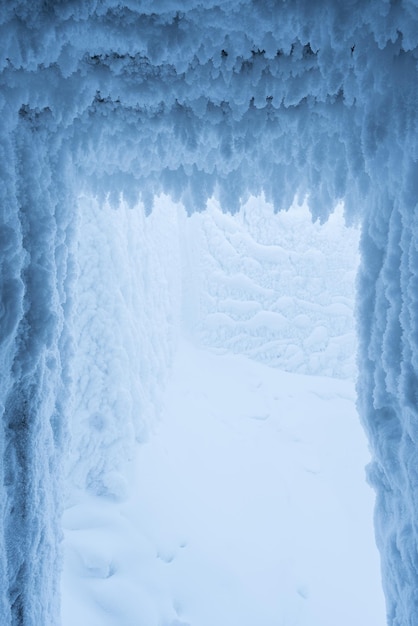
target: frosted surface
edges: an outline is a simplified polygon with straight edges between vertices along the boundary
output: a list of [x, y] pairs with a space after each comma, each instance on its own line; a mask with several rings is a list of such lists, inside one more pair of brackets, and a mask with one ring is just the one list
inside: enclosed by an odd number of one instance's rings
[[341, 207], [324, 225], [311, 223], [307, 206], [292, 206], [290, 210], [274, 215], [272, 207], [259, 198], [251, 198], [237, 215], [224, 214], [213, 200], [204, 214], [196, 214], [181, 222], [183, 263], [187, 267], [188, 299], [183, 315], [188, 329], [203, 345], [246, 355], [256, 360], [287, 371], [354, 379], [356, 374], [355, 359], [354, 286], [358, 260], [358, 230], [345, 228]]
[[[4, 487], [0, 501], [3, 524], [0, 536], [0, 609], [3, 623], [33, 625], [58, 623], [62, 483], [72, 430], [71, 417], [79, 413], [73, 393], [83, 362], [82, 350], [109, 343], [110, 370], [99, 361], [94, 370], [101, 390], [123, 370], [125, 356], [119, 353], [113, 315], [120, 305], [119, 295], [96, 294], [89, 303], [77, 290], [81, 276], [88, 276], [88, 247], [82, 236], [80, 194], [96, 197], [98, 210], [107, 202], [116, 209], [121, 192], [130, 207], [141, 199], [146, 214], [151, 213], [155, 196], [164, 192], [184, 205], [188, 213], [202, 210], [213, 195], [224, 211], [233, 213], [252, 196], [263, 196], [277, 209], [290, 207], [295, 193], [308, 198], [312, 216], [324, 223], [340, 200], [344, 200], [346, 221], [361, 224], [360, 267], [357, 280], [358, 408], [373, 453], [368, 475], [377, 492], [376, 537], [380, 549], [389, 625], [414, 626], [418, 620], [416, 472], [417, 363], [417, 197], [418, 193], [417, 82], [418, 6], [416, 0], [362, 2], [230, 0], [226, 2], [81, 0], [59, 2], [12, 0], [0, 5], [0, 171], [1, 312], [0, 354], [1, 472]], [[128, 329], [133, 344], [143, 335], [146, 315], [155, 315], [164, 328], [173, 328], [169, 287], [158, 311], [150, 307], [154, 299], [147, 287], [138, 287], [148, 308], [139, 314], [139, 325]], [[144, 426], [133, 416], [128, 395], [123, 389], [108, 401], [128, 416], [125, 429], [141, 440]], [[160, 331], [151, 336], [152, 350], [144, 352], [164, 380], [157, 355], [171, 355], [171, 332]], [[80, 315], [88, 331], [91, 312], [110, 298], [114, 310], [102, 320], [102, 331], [84, 334], [75, 321]], [[102, 480], [96, 473], [90, 481], [105, 493], [124, 492], [118, 475]], [[92, 423], [99, 433], [110, 409], [92, 401]], [[145, 389], [152, 388], [147, 368], [135, 363], [132, 376], [139, 372]], [[322, 330], [312, 338], [312, 348], [328, 340]], [[203, 336], [209, 329], [208, 309], [201, 319]], [[93, 392], [87, 381], [82, 381], [86, 401]], [[159, 267], [154, 250], [148, 259], [151, 267]], [[151, 401], [145, 390], [140, 396], [146, 407]], [[248, 342], [252, 332], [247, 328], [242, 341]], [[92, 241], [92, 259], [99, 252]], [[92, 272], [85, 286], [96, 279]], [[122, 268], [122, 258], [113, 267]]]
[[[243, 214], [224, 215], [214, 201], [205, 213], [188, 218], [182, 206], [175, 206], [165, 197], [159, 198], [150, 217], [140, 209], [100, 207], [94, 199], [82, 196], [78, 235], [79, 275], [75, 291], [74, 340], [74, 399], [71, 412], [71, 453], [66, 464], [66, 496], [64, 518], [63, 625], [111, 626], [136, 624], [174, 626], [251, 625], [258, 620], [267, 626], [291, 620], [300, 626], [332, 626], [337, 618], [348, 626], [359, 613], [378, 626], [384, 615], [372, 529], [372, 495], [365, 483], [363, 468], [369, 457], [356, 414], [352, 367], [355, 349], [353, 314], [358, 232], [345, 229], [338, 213], [323, 227], [312, 224], [306, 206], [278, 216], [262, 200], [251, 198]], [[281, 355], [280, 369], [272, 369], [272, 348], [286, 343], [293, 347]], [[303, 308], [303, 324], [292, 327], [292, 305]], [[299, 371], [320, 374], [322, 369], [330, 378], [300, 376]], [[340, 612], [348, 588], [351, 609]], [[213, 319], [219, 313], [231, 320], [227, 325]], [[356, 563], [366, 560], [360, 577]], [[249, 322], [244, 328], [238, 324], [240, 316]], [[281, 225], [275, 234], [274, 219]]]

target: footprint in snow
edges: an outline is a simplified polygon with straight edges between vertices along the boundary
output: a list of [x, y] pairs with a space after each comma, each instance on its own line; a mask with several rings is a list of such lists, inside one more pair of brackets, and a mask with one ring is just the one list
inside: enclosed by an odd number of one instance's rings
[[84, 564], [84, 575], [89, 578], [107, 579], [112, 577], [116, 571], [116, 567], [112, 562], [108, 563], [102, 562], [104, 563], [90, 564]]
[[265, 414], [256, 415], [252, 415], [251, 414], [250, 419], [258, 421], [266, 421], [270, 416], [269, 412]]
[[307, 586], [302, 584], [298, 586], [296, 591], [301, 598], [305, 599], [305, 600], [309, 598], [309, 590]]
[[159, 550], [157, 553], [157, 558], [161, 560], [165, 563], [168, 564], [172, 562], [174, 560], [175, 556], [175, 552], [171, 550]]

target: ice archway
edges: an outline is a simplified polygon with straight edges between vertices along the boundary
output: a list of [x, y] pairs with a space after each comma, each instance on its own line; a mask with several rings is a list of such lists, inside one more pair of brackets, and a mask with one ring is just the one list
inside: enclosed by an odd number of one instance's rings
[[2, 581], [1, 610], [6, 624], [55, 623], [57, 609], [56, 579], [47, 573], [57, 567], [59, 530], [49, 511], [59, 507], [59, 462], [66, 439], [67, 389], [71, 382], [72, 345], [71, 320], [73, 283], [77, 275], [77, 196], [81, 190], [116, 202], [121, 191], [132, 206], [140, 195], [149, 213], [153, 196], [163, 191], [183, 202], [189, 212], [204, 208], [207, 199], [215, 192], [226, 210], [233, 211], [251, 194], [264, 193], [277, 209], [289, 206], [295, 192], [309, 193], [312, 216], [325, 221], [338, 200], [344, 198], [347, 220], [362, 221], [362, 262], [358, 278], [359, 410], [374, 454], [369, 476], [377, 491], [376, 530], [382, 557], [389, 624], [414, 624], [418, 616], [416, 543], [417, 525], [416, 501], [417, 295], [416, 201], [418, 192], [416, 85], [418, 7], [414, 1], [338, 2], [206, 2], [115, 2], [7, 2], [1, 8], [1, 262], [2, 279], [1, 354], [2, 465], [3, 481], [0, 575]]

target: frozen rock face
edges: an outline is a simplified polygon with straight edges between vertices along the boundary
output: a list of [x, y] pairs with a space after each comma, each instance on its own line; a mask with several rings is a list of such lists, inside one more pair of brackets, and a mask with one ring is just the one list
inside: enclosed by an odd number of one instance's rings
[[215, 192], [224, 210], [234, 212], [249, 195], [263, 193], [276, 209], [289, 207], [296, 192], [309, 195], [312, 216], [324, 222], [339, 199], [344, 199], [347, 220], [362, 222], [362, 262], [358, 278], [359, 408], [374, 456], [369, 475], [377, 491], [376, 528], [382, 558], [389, 624], [407, 626], [418, 620], [416, 482], [417, 352], [417, 267], [416, 226], [418, 166], [416, 66], [418, 37], [418, 6], [415, 1], [341, 2], [200, 2], [196, 0], [152, 2], [87, 1], [31, 2], [11, 0], [0, 7], [1, 219], [0, 401], [3, 491], [0, 501], [3, 523], [0, 539], [1, 623], [32, 625], [58, 623], [59, 526], [61, 461], [67, 438], [69, 387], [74, 338], [71, 328], [74, 287], [78, 272], [76, 238], [77, 196], [82, 190], [117, 205], [121, 191], [132, 207], [140, 197], [149, 213], [155, 195], [164, 191], [183, 203], [189, 213], [202, 209]]

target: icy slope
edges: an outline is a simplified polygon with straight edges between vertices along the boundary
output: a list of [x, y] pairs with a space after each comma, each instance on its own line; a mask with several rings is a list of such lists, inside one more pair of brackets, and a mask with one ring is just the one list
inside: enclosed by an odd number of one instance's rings
[[380, 589], [378, 558], [373, 539], [372, 520], [373, 496], [364, 481], [363, 467], [369, 458], [355, 409], [352, 382], [284, 373], [239, 356], [215, 355], [181, 342], [164, 399], [164, 410], [158, 428], [147, 444], [140, 446], [132, 472], [129, 499], [123, 504], [105, 497], [87, 497], [66, 511], [64, 518], [66, 556], [63, 580], [63, 626], [214, 626], [276, 626], [280, 624], [298, 626], [351, 626], [356, 623], [379, 626], [384, 623], [383, 597]]

